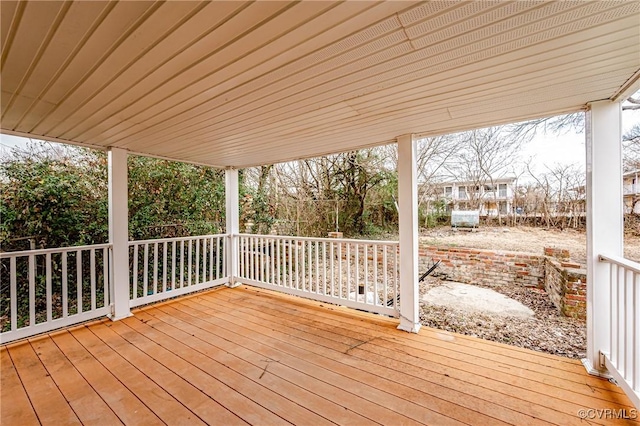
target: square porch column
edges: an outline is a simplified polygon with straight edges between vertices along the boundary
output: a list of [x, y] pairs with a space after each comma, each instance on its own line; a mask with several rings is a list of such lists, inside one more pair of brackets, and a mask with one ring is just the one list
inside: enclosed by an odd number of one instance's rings
[[399, 256], [400, 262], [399, 266], [400, 296], [400, 322], [398, 329], [410, 332], [417, 333], [421, 326], [419, 318], [418, 261], [418, 239], [419, 235], [418, 220], [416, 146], [411, 133], [397, 137], [398, 155], [398, 188], [399, 220]]
[[129, 257], [128, 234], [128, 167], [127, 163], [128, 155], [127, 150], [119, 148], [109, 148], [108, 153], [108, 216], [109, 242], [112, 246], [110, 273], [110, 296], [112, 308], [110, 318], [115, 321], [132, 315], [130, 311], [129, 300]]
[[623, 257], [623, 225], [622, 148], [621, 103], [607, 101], [599, 101], [590, 104], [590, 109], [586, 115], [586, 179], [587, 213], [587, 358], [582, 361], [589, 373], [599, 375], [606, 373], [600, 352], [610, 353], [610, 298], [608, 269], [606, 264], [599, 262], [599, 255], [603, 254]]
[[228, 287], [234, 287], [240, 284], [236, 282], [238, 274], [238, 241], [237, 236], [239, 233], [239, 178], [237, 169], [227, 169], [225, 172], [225, 190], [226, 212], [225, 216], [226, 224], [226, 233], [229, 235], [228, 240], [228, 247], [226, 251], [226, 259], [227, 273], [229, 277]]

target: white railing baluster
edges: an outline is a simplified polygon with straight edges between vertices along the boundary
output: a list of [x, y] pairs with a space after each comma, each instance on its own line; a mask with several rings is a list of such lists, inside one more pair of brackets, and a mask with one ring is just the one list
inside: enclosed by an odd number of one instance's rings
[[367, 293], [369, 290], [369, 282], [368, 253], [368, 245], [364, 243], [364, 251], [363, 255], [364, 259], [363, 267], [364, 279], [364, 286], [363, 301], [366, 305], [367, 301]]
[[139, 255], [138, 251], [139, 249], [139, 245], [135, 243], [133, 253], [133, 263], [132, 286], [132, 299], [135, 300], [138, 296], [138, 269]]
[[202, 245], [202, 250], [201, 257], [202, 255], [201, 261], [202, 259], [201, 272], [201, 278], [200, 282], [202, 283], [207, 282], [207, 269], [208, 249], [207, 238], [203, 238], [201, 239]]
[[165, 292], [167, 291], [167, 268], [168, 246], [166, 240], [163, 244], [163, 251], [162, 272], [162, 291]]
[[248, 277], [251, 279], [255, 280], [255, 250], [254, 246], [255, 242], [253, 238], [254, 237], [249, 237], [248, 240], [248, 254], [249, 268], [249, 272]]
[[187, 287], [192, 285], [192, 270], [193, 262], [192, 264], [193, 258], [193, 240], [190, 239], [188, 242], [188, 257], [187, 264], [188, 262], [187, 277], [187, 281], [186, 285]]
[[273, 283], [276, 285], [281, 286], [281, 273], [280, 244], [280, 240], [273, 239], [273, 244], [275, 252], [273, 256], [275, 259], [273, 274], [274, 274], [274, 278]]
[[270, 266], [271, 264], [270, 271], [269, 282], [273, 284], [276, 284], [277, 272], [276, 273], [277, 264], [275, 251], [276, 249], [275, 244], [275, 240], [273, 239], [269, 239], [269, 250]]
[[77, 314], [82, 313], [83, 309], [82, 272], [82, 251], [77, 249], [76, 254], [76, 298]]
[[148, 288], [148, 282], [149, 260], [149, 244], [145, 244], [144, 247], [143, 273], [143, 297], [149, 295]]
[[68, 274], [67, 251], [61, 253], [61, 273], [62, 309], [62, 315], [65, 319], [68, 315]]
[[[620, 283], [620, 275], [624, 270], [619, 267], [616, 267], [616, 279], [614, 287], [615, 289], [615, 298], [614, 313], [613, 318], [619, 318], [620, 306], [620, 293], [619, 289]], [[620, 354], [619, 350], [620, 334], [620, 326], [618, 321], [611, 321], [615, 323], [615, 352], [616, 365], [620, 367]]]
[[302, 243], [307, 245], [307, 283], [308, 291], [311, 292], [313, 291], [313, 273], [312, 254], [312, 250], [313, 250], [312, 246], [311, 241], [305, 241], [307, 242]]
[[640, 390], [640, 342], [640, 290], [638, 290], [640, 273], [635, 272], [634, 275], [632, 297], [632, 307], [633, 315], [630, 315], [632, 322], [632, 343], [631, 347], [632, 349], [633, 371], [631, 381], [632, 389]]
[[302, 242], [301, 247], [300, 258], [301, 256], [301, 266], [300, 270], [301, 278], [301, 286], [303, 291], [306, 291], [306, 257], [306, 241], [300, 241]]
[[51, 265], [51, 253], [46, 253], [45, 258], [45, 271], [46, 277], [45, 275], [46, 301], [46, 315], [47, 321], [52, 321], [53, 317], [52, 316], [52, 288]]
[[317, 240], [315, 243], [315, 267], [316, 265], [315, 272], [315, 285], [316, 293], [320, 294], [320, 277], [319, 270], [320, 272], [319, 255], [319, 243]]
[[29, 258], [29, 270], [28, 274], [29, 280], [29, 325], [32, 326], [36, 324], [35, 301], [35, 287], [36, 283], [35, 280], [36, 270], [35, 259], [35, 255], [31, 255]]
[[172, 253], [171, 259], [172, 265], [171, 286], [171, 290], [176, 289], [176, 261], [177, 257], [176, 248], [176, 240], [172, 241], [172, 249], [171, 253]]
[[[221, 237], [217, 237], [216, 240], [216, 249], [215, 254], [216, 252], [215, 274], [215, 278], [216, 280], [220, 278], [220, 245]], [[213, 249], [211, 257], [211, 258], [213, 262]], [[210, 279], [213, 280], [213, 277]], [[225, 247], [226, 249], [226, 244]]]
[[[336, 264], [335, 266], [334, 246], [334, 242], [329, 242], [330, 248], [330, 255], [329, 253], [330, 261], [330, 275], [331, 291], [331, 295], [335, 297], [335, 275], [334, 271]], [[339, 298], [343, 297], [342, 296], [341, 288], [340, 287], [340, 292], [338, 295]]]
[[[216, 274], [214, 279], [213, 271], [214, 267], [213, 264], [213, 253], [220, 253], [220, 239], [216, 237], [214, 242], [214, 237], [211, 237], [211, 239], [209, 242], [209, 281], [218, 280], [218, 266], [219, 262], [216, 262]], [[213, 247], [215, 243], [215, 248]]]
[[347, 242], [346, 245], [346, 280], [343, 284], [342, 271], [342, 257], [341, 255], [342, 243], [338, 243], [339, 253], [339, 297], [342, 298], [344, 293], [343, 292], [343, 285], [346, 286], [347, 299], [352, 284], [351, 271], [351, 244]]
[[103, 265], [103, 307], [108, 307], [110, 298], [109, 297], [109, 248], [104, 246], [103, 251], [102, 259]]
[[322, 294], [326, 295], [327, 293], [326, 278], [326, 268], [327, 260], [326, 243], [324, 240], [322, 243], [322, 276], [323, 290]]
[[[342, 248], [343, 242], [337, 242], [337, 262], [338, 284], [338, 294], [341, 299], [343, 295], [343, 287], [345, 284], [343, 276], [343, 261]], [[347, 276], [349, 275], [349, 263], [350, 261], [348, 257], [348, 247], [347, 249], [347, 257], [346, 261], [347, 267]], [[332, 255], [332, 266], [335, 261]], [[349, 277], [347, 277], [347, 287], [348, 287]], [[333, 275], [332, 278], [333, 281]]]
[[299, 264], [299, 247], [296, 240], [291, 240], [294, 241], [295, 246], [294, 244], [295, 264], [295, 288], [299, 290], [300, 289], [299, 282], [299, 275], [300, 271]]
[[630, 271], [623, 269], [624, 278], [623, 281], [623, 289], [620, 295], [623, 297], [622, 304], [622, 310], [621, 314], [622, 319], [621, 323], [622, 333], [622, 337], [619, 343], [619, 349], [622, 353], [622, 366], [623, 375], [626, 379], [629, 371], [628, 361], [630, 361], [627, 357], [628, 330], [627, 323], [627, 298], [628, 278]]
[[10, 318], [11, 326], [11, 331], [15, 331], [17, 328], [17, 278], [16, 257], [10, 257], [10, 298], [11, 320]]
[[355, 250], [356, 248], [355, 257], [355, 278], [354, 289], [348, 288], [349, 293], [354, 292], [355, 296], [355, 300], [359, 299], [357, 298], [360, 282], [360, 267], [359, 256], [361, 244], [355, 244]]
[[387, 253], [387, 247], [385, 244], [383, 247], [383, 296], [384, 294], [382, 301], [383, 306], [387, 306], [388, 304], [388, 277], [387, 264], [388, 260]]
[[398, 309], [398, 257], [399, 255], [398, 250], [398, 246], [394, 247], [394, 263], [393, 286], [393, 305], [394, 309]]
[[96, 309], [96, 274], [95, 253], [95, 249], [89, 250], [90, 256], [90, 281], [91, 303], [91, 309], [94, 310]]
[[153, 246], [154, 255], [153, 256], [153, 294], [157, 294], [158, 292], [158, 243], [154, 243]]
[[183, 288], [184, 284], [184, 271], [185, 263], [184, 259], [185, 255], [185, 248], [184, 241], [183, 239], [180, 243], [180, 288]]
[[244, 277], [248, 279], [250, 278], [251, 263], [250, 258], [250, 242], [248, 237], [243, 237], [244, 239], [244, 259], [245, 257], [244, 266], [245, 271], [244, 273]]
[[195, 265], [194, 284], [199, 284], [199, 280], [200, 258], [200, 240], [195, 240], [194, 242], [196, 247], [195, 250]]
[[378, 245], [373, 245], [373, 288], [374, 297], [373, 304], [378, 305], [379, 303], [378, 280]]

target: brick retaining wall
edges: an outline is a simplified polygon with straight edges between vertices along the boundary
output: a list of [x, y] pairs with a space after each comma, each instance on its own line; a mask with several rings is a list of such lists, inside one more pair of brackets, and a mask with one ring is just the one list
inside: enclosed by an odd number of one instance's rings
[[480, 283], [487, 286], [508, 285], [514, 284], [529, 287], [543, 288], [545, 272], [544, 263], [544, 257], [525, 253], [495, 251], [464, 248], [420, 246], [420, 271], [426, 270], [430, 260], [435, 262], [440, 259], [441, 263], [437, 270], [438, 273], [445, 274], [449, 279], [465, 283]]
[[545, 289], [553, 302], [563, 315], [573, 317], [586, 318], [586, 270], [580, 268], [580, 265], [564, 262], [551, 258], [547, 258], [545, 265]]
[[420, 272], [425, 272], [432, 262], [441, 261], [436, 273], [443, 275], [448, 279], [470, 284], [477, 283], [489, 286], [508, 285], [515, 285], [545, 289], [553, 303], [563, 315], [584, 318], [586, 314], [586, 272], [577, 264], [569, 262], [569, 251], [545, 248], [544, 255], [537, 255], [529, 253], [497, 251], [454, 247], [441, 247], [420, 245]]

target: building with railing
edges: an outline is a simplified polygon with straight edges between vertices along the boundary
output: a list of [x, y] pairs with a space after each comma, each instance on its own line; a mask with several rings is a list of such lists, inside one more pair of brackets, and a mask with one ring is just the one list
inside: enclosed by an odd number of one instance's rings
[[478, 210], [481, 216], [492, 216], [505, 215], [513, 213], [516, 178], [499, 178], [491, 182], [451, 181], [428, 185], [420, 185], [420, 191], [424, 197], [433, 202], [442, 201], [445, 205], [446, 211], [459, 210]]
[[[100, 245], [0, 253], [2, 286], [9, 308], [1, 336], [1, 424], [215, 424], [475, 424], [583, 424], [604, 412], [628, 419], [640, 405], [640, 265], [623, 258], [623, 215], [621, 102], [640, 88], [640, 2], [522, 2], [34, 2], [2, 1], [2, 116], [1, 133], [97, 148], [108, 152], [109, 240]], [[418, 185], [416, 139], [581, 110], [586, 111], [587, 313], [587, 354], [582, 364], [464, 336], [420, 328]], [[239, 227], [239, 169], [393, 143], [397, 145], [399, 241], [366, 241], [241, 234]], [[226, 181], [225, 232], [219, 235], [144, 241], [129, 241], [127, 160], [130, 155], [145, 155], [223, 168]]]
[[624, 197], [625, 213], [633, 213], [640, 214], [640, 170], [636, 169], [623, 174], [623, 191]]

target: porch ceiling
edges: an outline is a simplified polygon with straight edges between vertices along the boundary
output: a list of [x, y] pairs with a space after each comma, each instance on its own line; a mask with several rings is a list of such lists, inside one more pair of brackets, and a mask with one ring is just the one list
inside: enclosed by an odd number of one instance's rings
[[1, 1], [1, 132], [99, 147], [116, 146], [136, 152], [213, 165], [238, 167], [282, 161], [392, 142], [397, 135], [412, 132], [430, 135], [582, 109], [589, 101], [616, 98], [637, 83], [640, 66], [640, 1], [583, 1], [381, 2], [166, 2], [17, 2]]

